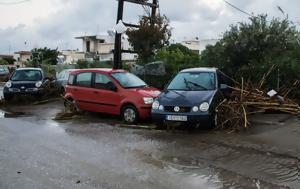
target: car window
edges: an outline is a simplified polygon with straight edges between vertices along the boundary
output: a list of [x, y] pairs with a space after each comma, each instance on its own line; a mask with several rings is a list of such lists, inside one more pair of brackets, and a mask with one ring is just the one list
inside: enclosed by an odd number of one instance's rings
[[112, 86], [114, 86], [113, 82], [105, 75], [98, 73], [95, 74], [94, 88], [107, 90], [111, 90]]
[[76, 82], [77, 86], [86, 87], [91, 87], [92, 73], [81, 73], [77, 75], [77, 78]]
[[70, 75], [68, 81], [68, 85], [74, 85], [74, 81], [75, 75]]

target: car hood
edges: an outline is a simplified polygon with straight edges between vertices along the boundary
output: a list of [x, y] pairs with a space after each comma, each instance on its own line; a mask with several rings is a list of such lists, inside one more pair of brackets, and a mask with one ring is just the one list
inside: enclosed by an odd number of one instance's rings
[[146, 97], [150, 97], [154, 98], [158, 97], [161, 92], [158, 89], [150, 87], [146, 87], [148, 88], [142, 88], [130, 89], [130, 91], [137, 93], [138, 93], [143, 96]]
[[199, 105], [203, 102], [207, 102], [210, 104], [217, 91], [216, 90], [202, 91], [176, 91], [170, 90], [162, 93], [161, 94], [158, 98], [159, 101], [162, 105], [167, 106], [192, 106]]

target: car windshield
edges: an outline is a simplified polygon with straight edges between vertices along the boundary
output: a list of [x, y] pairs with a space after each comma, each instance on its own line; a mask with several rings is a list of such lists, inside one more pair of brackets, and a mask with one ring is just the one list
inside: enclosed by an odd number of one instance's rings
[[57, 79], [62, 80], [68, 80], [69, 76], [71, 71], [63, 71], [59, 73], [57, 77]]
[[16, 71], [15, 71], [11, 78], [12, 81], [37, 81], [42, 80], [42, 75], [41, 71], [37, 70], [18, 70]]
[[122, 72], [120, 73], [113, 73], [112, 76], [114, 78], [119, 82], [122, 87], [127, 88], [142, 88], [147, 86], [147, 84], [142, 80], [133, 74], [126, 72]]
[[3, 72], [8, 72], [9, 71], [7, 66], [0, 65], [0, 71]]
[[194, 91], [211, 90], [215, 90], [216, 86], [216, 82], [215, 73], [211, 72], [189, 72], [185, 73], [179, 73], [172, 81], [169, 85], [167, 89], [168, 90], [179, 90]]

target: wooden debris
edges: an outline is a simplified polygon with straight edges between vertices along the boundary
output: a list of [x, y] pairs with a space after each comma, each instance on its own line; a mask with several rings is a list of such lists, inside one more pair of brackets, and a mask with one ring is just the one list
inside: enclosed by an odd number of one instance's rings
[[[299, 104], [298, 104], [287, 97], [292, 90], [287, 88], [283, 90], [273, 97], [269, 97], [266, 92], [258, 88], [254, 88], [250, 82], [246, 83], [242, 79], [242, 84], [234, 87], [229, 87], [233, 90], [229, 97], [219, 104], [216, 110], [218, 114], [218, 127], [227, 129], [240, 130], [243, 128], [248, 128], [250, 125], [249, 118], [248, 120], [249, 115], [271, 111], [286, 113], [294, 115], [300, 117], [300, 108]], [[292, 87], [296, 87], [300, 85], [300, 81], [296, 81]], [[263, 80], [259, 83], [259, 87], [262, 87], [266, 76], [264, 76]]]

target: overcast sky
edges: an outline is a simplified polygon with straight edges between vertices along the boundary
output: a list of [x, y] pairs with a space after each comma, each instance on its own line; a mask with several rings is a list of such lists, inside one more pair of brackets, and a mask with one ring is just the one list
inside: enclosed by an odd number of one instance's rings
[[[85, 34], [91, 35], [98, 34], [105, 34], [107, 30], [114, 28], [116, 20], [117, 0], [29, 0], [26, 2], [18, 4], [6, 4], [23, 0], [0, 0], [0, 54], [6, 54], [21, 50], [29, 50], [35, 47], [47, 47], [63, 49], [77, 49], [81, 50], [81, 41], [73, 38]], [[249, 18], [244, 14], [229, 6], [222, 0], [160, 0], [160, 12], [170, 18], [172, 28], [173, 38], [176, 41], [198, 37], [202, 39], [215, 38], [219, 38], [226, 29], [228, 29], [230, 24], [234, 24], [240, 21], [245, 21]], [[229, 0], [227, 1], [248, 12], [257, 14], [266, 13], [271, 17], [283, 17], [282, 13], [278, 10], [277, 5], [289, 14], [289, 17], [295, 21], [300, 21], [300, 1], [296, 0]], [[144, 14], [144, 9], [140, 6], [126, 3], [124, 17], [124, 21], [133, 23], [138, 21], [138, 16]]]

